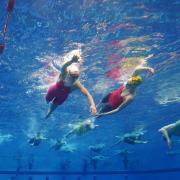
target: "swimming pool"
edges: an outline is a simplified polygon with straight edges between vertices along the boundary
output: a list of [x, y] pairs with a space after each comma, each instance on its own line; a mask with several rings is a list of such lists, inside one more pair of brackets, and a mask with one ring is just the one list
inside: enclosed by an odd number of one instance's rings
[[[6, 37], [6, 47], [0, 57], [0, 92], [0, 110], [1, 114], [0, 127], [0, 175], [1, 179], [6, 180], [14, 177], [18, 179], [45, 179], [104, 179], [153, 179], [179, 179], [180, 158], [177, 153], [168, 155], [169, 150], [158, 131], [158, 129], [179, 119], [179, 98], [180, 94], [179, 77], [179, 25], [180, 21], [179, 12], [180, 3], [176, 0], [142, 0], [138, 1], [132, 0], [71, 0], [67, 2], [62, 0], [34, 0], [20, 1], [16, 0], [14, 9], [10, 17]], [[71, 124], [85, 120], [90, 117], [88, 102], [78, 91], [71, 94], [66, 102], [54, 112], [48, 120], [43, 120], [48, 107], [44, 97], [49, 85], [57, 79], [58, 71], [53, 67], [52, 60], [62, 65], [62, 58], [67, 56], [71, 51], [81, 51], [84, 61], [82, 67], [81, 81], [90, 92], [97, 104], [104, 95], [126, 81], [132, 71], [133, 64], [137, 59], [153, 55], [148, 61], [148, 65], [155, 68], [156, 73], [137, 89], [137, 97], [129, 106], [119, 113], [109, 116], [104, 116], [96, 122], [98, 127], [81, 136], [74, 136], [69, 140], [66, 148], [56, 151], [51, 148], [54, 143], [71, 129]], [[123, 143], [113, 146], [117, 141], [117, 137], [138, 129], [146, 130], [143, 137], [149, 143], [134, 145]], [[30, 146], [27, 140], [38, 132], [42, 133], [44, 138], [39, 146]], [[7, 1], [0, 0], [0, 27], [3, 28], [5, 22]], [[102, 146], [101, 152], [92, 152], [88, 147], [101, 144]], [[180, 146], [178, 139], [174, 137], [173, 152], [177, 152]], [[123, 150], [128, 150], [127, 157], [122, 155]], [[143, 174], [130, 174], [139, 172]]]

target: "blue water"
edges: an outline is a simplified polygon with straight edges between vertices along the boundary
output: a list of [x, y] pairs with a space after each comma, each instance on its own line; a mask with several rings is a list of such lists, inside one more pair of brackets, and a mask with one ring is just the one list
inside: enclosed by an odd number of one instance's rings
[[[104, 180], [109, 179], [118, 180], [122, 179], [135, 180], [159, 180], [180, 179], [180, 172], [167, 172], [136, 174], [112, 174], [112, 172], [128, 170], [133, 172], [155, 170], [180, 168], [180, 155], [167, 156], [168, 148], [158, 131], [160, 127], [176, 121], [180, 116], [179, 108], [180, 94], [180, 67], [179, 63], [180, 53], [180, 17], [179, 13], [180, 7], [180, 2], [176, 0], [73, 0], [66, 1], [60, 0], [28, 0], [24, 1], [16, 0], [15, 7], [9, 21], [6, 39], [6, 47], [0, 59], [0, 172], [7, 171], [15, 172], [15, 174], [1, 173], [0, 180], [13, 179], [24, 180], [28, 179], [39, 180], [49, 179], [53, 180], [60, 179], [93, 179]], [[104, 95], [116, 88], [126, 79], [127, 73], [118, 81], [107, 75], [116, 66], [120, 58], [145, 57], [153, 53], [153, 57], [148, 60], [148, 65], [156, 69], [156, 73], [137, 89], [137, 96], [133, 102], [122, 111], [111, 116], [103, 117], [97, 121], [98, 127], [82, 136], [74, 136], [68, 142], [70, 146], [74, 148], [74, 152], [54, 151], [51, 147], [55, 140], [60, 138], [70, 130], [69, 124], [85, 120], [90, 116], [87, 100], [77, 91], [72, 93], [66, 102], [54, 112], [52, 116], [45, 122], [43, 118], [48, 108], [44, 98], [46, 90], [50, 83], [54, 81], [57, 74], [52, 67], [52, 60], [59, 60], [69, 52], [77, 48], [81, 49], [84, 60], [82, 70], [81, 81], [90, 92], [97, 104]], [[144, 128], [146, 132], [143, 138], [148, 140], [148, 144], [130, 145], [124, 143], [111, 147], [117, 140], [116, 136], [131, 132], [139, 127]], [[100, 144], [105, 144], [105, 147], [100, 154], [105, 158], [97, 162], [97, 168], [93, 166], [91, 158], [97, 154], [89, 151], [88, 146]], [[28, 144], [28, 138], [40, 131], [46, 138], [39, 146], [33, 147]], [[0, 0], [0, 26], [3, 30], [6, 14], [7, 0]], [[123, 159], [120, 155], [116, 155], [117, 150], [127, 149], [131, 152], [128, 156], [128, 168], [124, 169]], [[51, 175], [46, 172], [71, 172], [80, 172], [76, 175]], [[173, 151], [179, 151], [180, 145], [177, 137], [173, 137]], [[94, 174], [82, 174], [84, 161], [88, 163], [86, 172], [94, 172]], [[31, 175], [31, 171], [35, 172], [42, 171], [43, 175]], [[21, 172], [26, 172], [23, 176]], [[99, 174], [95, 172], [104, 172]]]

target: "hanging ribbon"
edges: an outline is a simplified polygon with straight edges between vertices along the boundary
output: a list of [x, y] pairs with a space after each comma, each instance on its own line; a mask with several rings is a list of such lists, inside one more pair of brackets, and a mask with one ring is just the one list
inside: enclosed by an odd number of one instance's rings
[[5, 48], [5, 40], [7, 29], [7, 28], [9, 21], [10, 16], [13, 10], [15, 4], [15, 0], [8, 0], [7, 10], [7, 14], [5, 22], [2, 37], [3, 35], [2, 42], [1, 44], [0, 42], [0, 54], [2, 54]]

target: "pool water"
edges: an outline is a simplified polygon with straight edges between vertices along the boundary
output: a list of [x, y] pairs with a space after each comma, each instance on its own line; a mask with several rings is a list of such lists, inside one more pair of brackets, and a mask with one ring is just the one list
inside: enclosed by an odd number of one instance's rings
[[[0, 58], [0, 176], [2, 180], [16, 179], [21, 180], [31, 179], [36, 180], [77, 179], [120, 180], [118, 179], [133, 180], [171, 179], [180, 180], [180, 158], [179, 154], [180, 142], [178, 137], [173, 137], [173, 148], [169, 150], [166, 143], [158, 131], [161, 127], [179, 120], [180, 114], [179, 110], [180, 104], [180, 67], [179, 63], [180, 53], [179, 49], [180, 43], [180, 18], [179, 14], [180, 4], [178, 0], [79, 0], [39, 0], [35, 1], [31, 0], [24, 1], [16, 0], [14, 8], [10, 16], [5, 39], [6, 46]], [[54, 67], [54, 63], [61, 67], [63, 59], [77, 52], [83, 56], [80, 81], [89, 91], [93, 97], [96, 104], [109, 92], [117, 88], [129, 78], [140, 59], [151, 56], [147, 61], [148, 65], [155, 69], [155, 74], [149, 77], [137, 90], [137, 95], [134, 101], [121, 111], [112, 115], [99, 118], [95, 123], [98, 127], [80, 136], [73, 135], [68, 141], [65, 147], [55, 150], [51, 147], [60, 139], [71, 130], [73, 125], [91, 118], [88, 101], [80, 92], [74, 91], [68, 98], [52, 115], [48, 120], [43, 119], [48, 108], [45, 99], [46, 90], [58, 77], [58, 70]], [[149, 143], [133, 145], [122, 142], [116, 145], [117, 137], [137, 130], [143, 130], [143, 139]], [[9, 0], [0, 0], [0, 26], [3, 31], [7, 11], [6, 7]], [[38, 133], [42, 135], [43, 139], [38, 146], [31, 146], [27, 141]], [[90, 150], [92, 146], [100, 146], [100, 150], [96, 152]], [[3, 33], [0, 33], [0, 42], [3, 42]]]

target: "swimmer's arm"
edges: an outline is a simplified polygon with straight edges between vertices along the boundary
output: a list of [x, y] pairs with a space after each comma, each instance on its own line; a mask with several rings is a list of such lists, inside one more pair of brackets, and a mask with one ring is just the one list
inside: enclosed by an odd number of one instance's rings
[[115, 109], [111, 111], [104, 113], [97, 114], [99, 115], [97, 116], [109, 115], [117, 112], [121, 110], [125, 107], [134, 99], [135, 95], [135, 94], [131, 95], [126, 96], [123, 102], [122, 104], [121, 102], [121, 105]]
[[60, 65], [59, 65], [52, 60], [52, 64], [55, 69], [59, 71], [61, 71], [61, 69]]
[[63, 79], [64, 79], [67, 73], [67, 67], [71, 65], [73, 63], [78, 61], [75, 61], [72, 57], [72, 59], [64, 63], [61, 69], [60, 78]]
[[97, 111], [96, 110], [95, 104], [93, 99], [89, 92], [88, 91], [80, 82], [81, 81], [76, 81], [75, 86], [80, 89], [81, 92], [85, 95], [86, 95], [89, 101], [90, 105], [90, 110], [93, 115], [95, 115]]
[[146, 66], [147, 67], [143, 66], [138, 66], [135, 70], [132, 76], [140, 75], [138, 74], [143, 71], [147, 71], [151, 74], [155, 74], [153, 73], [155, 72], [153, 68]]

